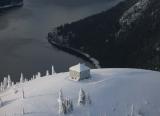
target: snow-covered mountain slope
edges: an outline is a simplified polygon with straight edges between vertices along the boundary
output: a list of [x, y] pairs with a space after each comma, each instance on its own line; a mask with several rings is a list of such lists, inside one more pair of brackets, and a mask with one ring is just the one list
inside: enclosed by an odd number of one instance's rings
[[[43, 77], [27, 82], [23, 84], [18, 84], [2, 93], [0, 95], [4, 104], [0, 109], [0, 116], [21, 116], [24, 108], [24, 115], [29, 116], [58, 116], [58, 101], [57, 103], [58, 95], [58, 90], [62, 89], [64, 96], [72, 98], [73, 102], [74, 108], [73, 112], [66, 115], [73, 116], [160, 116], [160, 91], [159, 93], [160, 85], [160, 72], [156, 72], [147, 70], [133, 69], [96, 69], [91, 71], [92, 78], [88, 80], [84, 80], [79, 82], [75, 82], [68, 79], [69, 73], [61, 73], [50, 76]], [[86, 106], [77, 106], [79, 88], [83, 88], [84, 91], [89, 93], [93, 104]], [[22, 89], [23, 87], [25, 99], [22, 99]]]

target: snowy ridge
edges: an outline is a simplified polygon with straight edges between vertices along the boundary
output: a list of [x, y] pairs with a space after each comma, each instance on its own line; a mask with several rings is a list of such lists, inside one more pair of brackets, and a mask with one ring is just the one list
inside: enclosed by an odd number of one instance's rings
[[131, 26], [132, 24], [133, 23], [138, 19], [147, 8], [149, 4], [150, 0], [139, 0], [139, 1], [125, 12], [124, 13], [120, 19], [119, 22], [122, 27], [122, 30], [119, 31], [125, 31], [126, 28]]
[[[65, 96], [73, 101], [73, 111], [65, 115], [70, 116], [160, 116], [160, 93], [158, 92], [160, 87], [160, 72], [151, 71], [147, 70], [133, 69], [94, 69], [96, 70], [91, 70], [91, 74], [92, 78], [88, 80], [84, 80], [79, 82], [74, 82], [68, 79], [69, 73], [62, 73], [41, 77], [35, 79], [24, 83], [17, 84], [12, 87], [1, 93], [0, 92], [0, 97], [3, 102], [3, 106], [0, 107], [0, 116], [24, 116], [22, 115], [31, 116], [60, 116], [58, 109], [59, 108], [57, 98], [58, 100], [58, 93], [61, 89], [64, 97]], [[90, 94], [91, 104], [82, 106], [78, 105], [79, 101], [78, 97], [80, 88], [82, 88], [86, 92]]]

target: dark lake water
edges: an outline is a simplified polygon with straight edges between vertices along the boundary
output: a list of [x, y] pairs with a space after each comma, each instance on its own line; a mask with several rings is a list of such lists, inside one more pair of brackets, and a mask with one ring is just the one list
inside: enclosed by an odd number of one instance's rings
[[56, 71], [59, 72], [67, 71], [69, 66], [76, 64], [80, 62], [85, 62], [89, 66], [93, 68], [92, 64], [88, 63], [84, 61], [80, 58], [74, 56], [59, 50], [53, 47], [47, 42], [46, 37], [48, 32], [53, 29], [53, 27], [69, 22], [71, 22], [102, 11], [107, 9], [118, 3], [121, 0], [24, 0], [24, 6], [20, 8], [16, 8], [5, 11], [0, 13], [0, 82], [4, 76], [11, 75], [12, 80], [17, 81], [19, 80], [20, 74], [22, 71], [27, 79], [39, 71], [43, 73], [48, 69], [50, 69], [52, 64], [54, 65]]

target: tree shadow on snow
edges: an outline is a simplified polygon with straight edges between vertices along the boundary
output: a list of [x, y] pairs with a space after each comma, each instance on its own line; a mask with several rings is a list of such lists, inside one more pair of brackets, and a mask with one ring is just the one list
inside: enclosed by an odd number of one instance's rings
[[18, 99], [11, 99], [13, 100], [3, 101], [3, 103], [2, 107], [12, 103], [13, 102], [17, 100]]
[[24, 98], [29, 99], [40, 97], [51, 96], [55, 95], [53, 93], [50, 93], [46, 94], [41, 94], [30, 96]]
[[47, 112], [26, 112], [23, 114], [30, 115], [34, 115], [43, 114], [47, 114]]

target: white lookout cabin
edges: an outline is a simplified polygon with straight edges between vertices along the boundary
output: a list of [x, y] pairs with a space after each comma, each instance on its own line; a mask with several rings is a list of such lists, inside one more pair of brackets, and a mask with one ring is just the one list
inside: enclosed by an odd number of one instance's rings
[[88, 67], [84, 64], [79, 63], [78, 65], [73, 66], [69, 68], [69, 76], [70, 74], [69, 79], [76, 81], [80, 81], [81, 80], [90, 78], [90, 68]]

